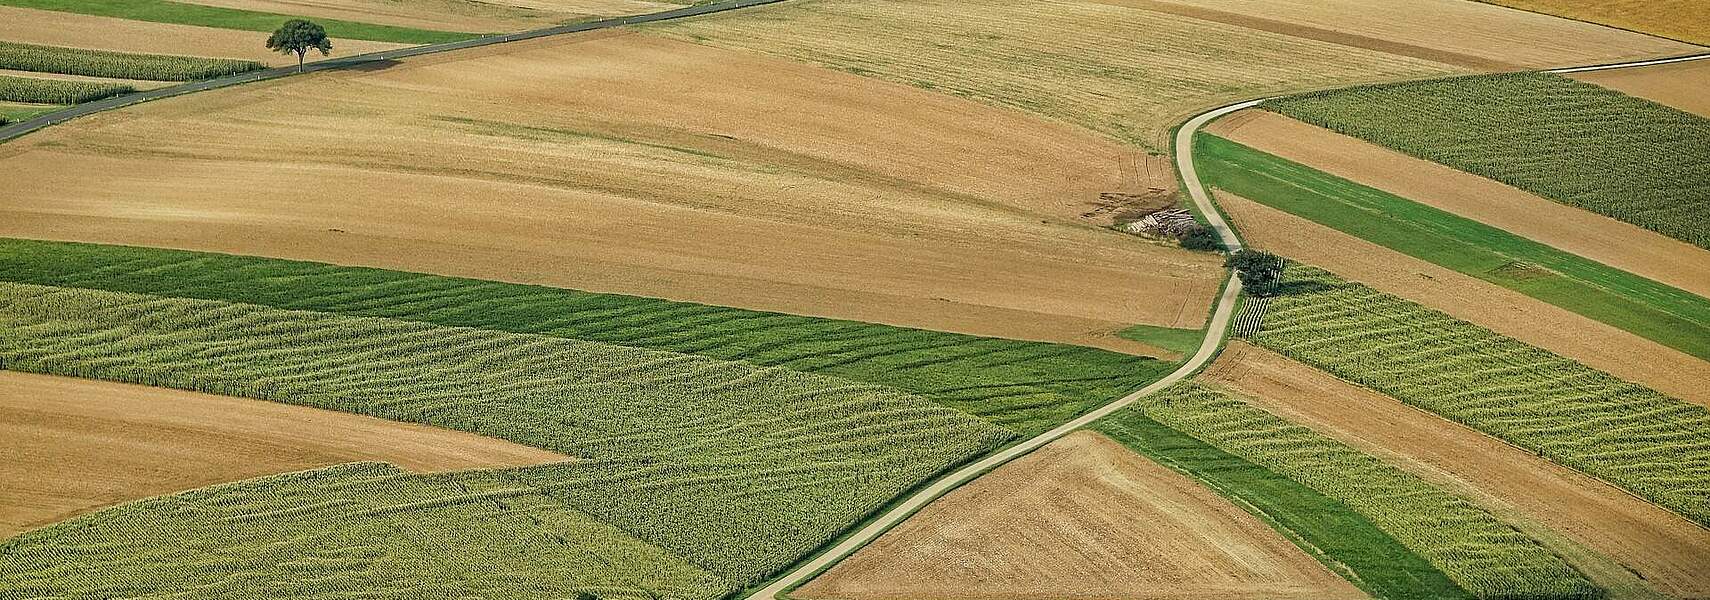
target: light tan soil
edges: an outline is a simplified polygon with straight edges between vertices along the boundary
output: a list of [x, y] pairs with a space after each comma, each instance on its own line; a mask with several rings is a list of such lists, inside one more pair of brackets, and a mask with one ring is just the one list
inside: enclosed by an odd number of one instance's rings
[[1568, 76], [1573, 78], [1653, 101], [1702, 116], [1710, 117], [1710, 80], [1710, 59], [1685, 62], [1577, 73]]
[[[1675, 597], [1710, 597], [1710, 530], [1606, 484], [1469, 429], [1260, 348], [1237, 341], [1230, 344], [1201, 380], [1232, 389], [1275, 413], [1456, 489], [1512, 522], [1543, 527], [1570, 541], [1564, 545], [1548, 534], [1539, 536], [1600, 584], [1625, 588], [1643, 588], [1634, 573], [1656, 590]], [[1593, 553], [1574, 550], [1579, 544]]]
[[1486, 2], [1596, 23], [1624, 29], [1643, 32], [1702, 45], [1710, 45], [1710, 10], [1706, 10], [1701, 0], [1481, 0]]
[[[295, 57], [269, 51], [263, 46], [268, 34], [255, 32], [148, 22], [61, 12], [0, 6], [0, 40], [15, 42], [127, 52], [257, 60], [275, 66], [295, 63]], [[405, 46], [401, 44], [346, 40], [334, 40], [333, 58]], [[319, 59], [318, 52], [310, 52], [308, 60]]]
[[506, 467], [569, 460], [560, 454], [477, 435], [350, 414], [262, 401], [99, 381], [0, 371], [0, 443], [6, 460], [0, 460], [0, 538], [122, 502], [234, 480], [355, 461], [386, 461], [417, 472]]
[[145, 90], [174, 85], [179, 82], [138, 80], [84, 76], [0, 69], [0, 76], [5, 76], [72, 81], [79, 81], [101, 83], [110, 83], [128, 85], [138, 90]]
[[144, 104], [57, 127], [0, 147], [0, 167], [13, 175], [0, 210], [0, 235], [171, 247], [314, 260], [642, 295], [1007, 337], [1078, 343], [1142, 353], [1153, 349], [1109, 334], [1134, 323], [1193, 328], [1201, 326], [1222, 274], [1218, 259], [1095, 227], [1085, 216], [1101, 192], [1139, 187], [1146, 178], [1122, 175], [1131, 150], [1089, 132], [960, 99], [783, 61], [635, 34], [534, 41], [411, 61], [378, 71], [325, 73]]
[[795, 592], [793, 596], [814, 600], [865, 600], [1079, 598], [1123, 599], [1360, 598], [1363, 594], [1248, 513], [1194, 481], [1146, 459], [1098, 433], [1083, 431], [1071, 434], [951, 492]]
[[1554, 202], [1510, 186], [1311, 125], [1268, 111], [1246, 110], [1217, 121], [1207, 131], [1248, 146], [1365, 185], [1456, 214], [1577, 255], [1702, 296], [1710, 297], [1710, 251], [1598, 214]]
[[507, 32], [546, 27], [566, 22], [606, 16], [632, 15], [678, 8], [679, 4], [641, 0], [561, 0], [549, 2], [509, 1], [476, 2], [467, 0], [320, 0], [184, 0], [189, 3], [300, 16], [399, 26], [433, 30], [481, 33]]
[[1103, 0], [1111, 3], [1160, 10], [1294, 36], [1320, 40], [1483, 70], [1509, 70], [1605, 63], [1690, 53], [1695, 50], [1689, 45], [1596, 25], [1461, 0], [1243, 0]]
[[1249, 246], [1275, 252], [1283, 256], [1328, 269], [1336, 274], [1449, 314], [1683, 400], [1710, 406], [1710, 370], [1703, 361], [1630, 333], [1493, 284], [1391, 250], [1349, 235], [1223, 191], [1215, 192], [1219, 203], [1235, 222]]

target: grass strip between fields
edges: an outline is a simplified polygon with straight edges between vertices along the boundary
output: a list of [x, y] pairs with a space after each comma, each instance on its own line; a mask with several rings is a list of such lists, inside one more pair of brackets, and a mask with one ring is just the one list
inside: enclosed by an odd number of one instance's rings
[[1505, 183], [1550, 199], [1644, 227], [1703, 248], [1710, 248], [1710, 119], [1595, 85], [1548, 73], [1511, 73], [1365, 86], [1319, 92], [1269, 101], [1263, 107], [1318, 126]]
[[0, 41], [0, 69], [139, 80], [166, 81], [188, 81], [206, 79], [261, 69], [265, 66], [256, 61], [114, 52], [77, 48], [37, 45]]
[[1681, 401], [1403, 299], [1335, 276], [1321, 269], [1291, 264], [1285, 271], [1282, 293], [1273, 299], [1255, 343], [1316, 368], [1491, 435], [1556, 462], [1612, 483], [1705, 526], [1710, 526], [1710, 409]]
[[775, 366], [898, 388], [1008, 428], [1027, 438], [1161, 378], [1174, 366], [1164, 361], [1078, 346], [988, 338], [849, 321], [798, 316], [628, 296], [264, 258], [118, 246], [0, 239], [0, 280], [234, 302], [356, 316], [366, 316], [603, 342]]
[[442, 427], [514, 441], [576, 457], [569, 462], [507, 470], [506, 477], [664, 548], [740, 587], [776, 573], [912, 486], [1014, 438], [1007, 430], [892, 388], [780, 368], [588, 341], [213, 301], [0, 282], [0, 368], [150, 385], [297, 404]]
[[1196, 479], [1245, 508], [1255, 512], [1303, 546], [1306, 551], [1374, 597], [1396, 600], [1447, 600], [1472, 597], [1447, 576], [1350, 507], [1303, 484], [1152, 420], [1143, 411], [1129, 408], [1099, 421], [1092, 427], [1145, 456]]
[[[111, 17], [141, 21], [200, 26], [271, 33], [287, 20], [304, 17], [281, 14], [159, 0], [0, 0], [0, 5]], [[475, 33], [440, 31], [330, 19], [311, 18], [315, 22], [323, 26], [336, 47], [338, 38], [408, 44], [427, 44], [456, 41], [478, 37]], [[258, 47], [265, 39], [264, 35], [257, 38]]]
[[44, 79], [0, 75], [0, 102], [10, 102], [44, 104], [76, 104], [134, 92], [134, 88], [130, 85], [103, 82]]
[[1129, 411], [1143, 412], [1146, 417], [1299, 482], [1345, 504], [1430, 563], [1462, 588], [1481, 598], [1596, 598], [1603, 593], [1549, 549], [1472, 503], [1371, 456], [1221, 392], [1184, 382], [1139, 400]]
[[1195, 159], [1203, 180], [1213, 186], [1405, 254], [1518, 292], [1703, 359], [1710, 360], [1710, 299], [1608, 266], [1454, 214], [1350, 181], [1210, 134], [1201, 134], [1196, 140]]

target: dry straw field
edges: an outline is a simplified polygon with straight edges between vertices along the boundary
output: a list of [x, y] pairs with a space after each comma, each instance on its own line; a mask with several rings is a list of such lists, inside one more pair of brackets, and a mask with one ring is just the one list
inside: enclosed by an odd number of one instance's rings
[[1575, 0], [1480, 0], [1490, 3], [1642, 32], [1698, 44], [1710, 44], [1710, 14], [1699, 0], [1605, 0], [1594, 2]]

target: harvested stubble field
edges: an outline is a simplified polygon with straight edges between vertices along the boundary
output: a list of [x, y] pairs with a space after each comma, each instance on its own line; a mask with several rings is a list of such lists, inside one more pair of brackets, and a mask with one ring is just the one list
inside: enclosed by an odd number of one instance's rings
[[548, 27], [562, 23], [601, 17], [640, 14], [673, 9], [689, 3], [666, 0], [502, 0], [475, 2], [464, 0], [411, 0], [407, 2], [392, 0], [181, 0], [192, 4], [273, 13], [444, 31], [505, 32]]
[[0, 439], [5, 439], [9, 459], [0, 464], [0, 538], [118, 503], [252, 477], [358, 461], [387, 461], [417, 472], [520, 466], [567, 460], [563, 455], [498, 439], [437, 428], [284, 404], [109, 382], [0, 371]]
[[259, 62], [222, 59], [211, 59], [151, 54], [120, 53], [67, 47], [47, 46], [0, 41], [0, 69], [110, 78], [161, 81], [187, 81], [212, 78], [259, 69], [263, 66]]
[[[1110, 333], [1138, 323], [1185, 328], [1200, 327], [1222, 275], [1216, 256], [1150, 243], [1099, 227], [1082, 217], [1104, 192], [1125, 190], [1122, 166], [1133, 150], [1089, 132], [954, 98], [791, 62], [633, 34], [541, 40], [409, 61], [379, 71], [327, 73], [144, 104], [54, 128], [0, 148], [0, 167], [12, 172], [0, 235], [171, 247], [346, 263], [675, 299], [1003, 337], [1075, 343], [1141, 354], [1151, 349]], [[318, 189], [286, 199], [271, 189]]]
[[0, 239], [0, 281], [224, 301], [352, 316], [379, 317], [432, 324], [585, 340], [683, 353], [822, 374], [897, 388], [1031, 436], [1161, 377], [1171, 366], [1160, 361], [1085, 347], [996, 339], [616, 295], [321, 264], [156, 249]]
[[342, 599], [489, 598], [499, 600], [596, 597], [617, 600], [713, 600], [731, 591], [728, 583], [677, 555], [647, 543], [499, 470], [413, 476], [383, 462], [349, 464], [216, 486], [136, 502], [0, 542], [0, 588], [17, 597], [187, 597], [240, 600], [269, 598]]
[[1548, 545], [1616, 597], [1639, 597], [1647, 587], [1673, 597], [1692, 598], [1710, 595], [1710, 530], [1604, 483], [1497, 440], [1268, 351], [1237, 341], [1230, 344], [1200, 381], [1232, 390], [1266, 410], [1378, 457], [1469, 498]]
[[[269, 33], [297, 15], [262, 12], [166, 0], [0, 0], [0, 5], [37, 10], [60, 11], [130, 20]], [[448, 42], [477, 37], [474, 33], [430, 30], [324, 18], [315, 19], [316, 23], [323, 25], [328, 36], [335, 39], [417, 44]]]
[[1710, 45], [1710, 15], [1699, 0], [1601, 0], [1594, 2], [1578, 0], [1479, 0], [1484, 2], [1632, 30], [1703, 45]]
[[[274, 66], [295, 64], [297, 58], [267, 50], [262, 43], [266, 37], [255, 32], [186, 25], [138, 21], [116, 18], [0, 5], [0, 40], [19, 43], [131, 53], [159, 54], [251, 60]], [[405, 44], [340, 39], [335, 41], [334, 56], [345, 56], [401, 47]], [[320, 58], [319, 52], [311, 52], [306, 59], [313, 61]]]
[[[713, 595], [747, 585], [789, 564], [904, 490], [1014, 436], [1009, 432], [895, 389], [780, 368], [579, 340], [210, 301], [8, 283], [2, 285], [0, 367], [229, 394], [417, 422], [506, 439], [572, 456], [572, 461], [501, 472], [506, 486], [548, 496], [716, 574], [724, 589], [696, 588]], [[170, 591], [189, 584], [177, 571], [161, 570], [132, 584]], [[100, 544], [106, 560], [123, 560], [124, 550]], [[70, 593], [96, 593], [70, 579]], [[551, 554], [537, 559], [545, 565], [564, 557]], [[50, 549], [58, 544], [49, 537], [34, 538]]]
[[[1413, 256], [1531, 296], [1705, 360], [1710, 360], [1710, 299], [1616, 269], [1489, 225], [1350, 181], [1204, 133], [1196, 141], [1196, 161], [1206, 181], [1214, 186]], [[1710, 255], [1698, 249], [1681, 243], [1674, 255]], [[1681, 268], [1702, 273], [1701, 266]]]
[[1285, 272], [1284, 293], [1273, 300], [1256, 343], [1299, 361], [1491, 435], [1556, 462], [1615, 484], [1703, 525], [1710, 524], [1710, 409], [1675, 399], [1391, 295], [1384, 294], [1313, 267], [1290, 265]]
[[1121, 140], [1163, 151], [1168, 129], [1198, 110], [1236, 98], [1360, 83], [1466, 72], [1463, 68], [1426, 60], [1178, 15], [1118, 1], [1066, 0], [1023, 2], [1012, 0], [821, 0], [777, 5], [689, 21], [651, 25], [646, 29], [705, 44], [769, 53], [1028, 112], [1079, 125]]
[[1595, 84], [1626, 94], [1653, 101], [1710, 119], [1710, 95], [1703, 92], [1710, 83], [1710, 60], [1701, 60], [1637, 67], [1575, 73], [1567, 76], [1577, 80]]
[[1521, 73], [1366, 86], [1308, 94], [1269, 102], [1264, 107], [1307, 122], [1518, 187], [1550, 199], [1644, 227], [1704, 248], [1710, 248], [1710, 119], [1558, 75], [1543, 73]]
[[1402, 253], [1297, 216], [1220, 190], [1217, 194], [1219, 205], [1235, 221], [1249, 244], [1326, 268], [1348, 279], [1490, 329], [1495, 332], [1680, 399], [1710, 407], [1710, 391], [1703, 368], [1704, 360], [1504, 287]]
[[1253, 516], [1195, 481], [1138, 455], [1097, 432], [1082, 431], [1052, 443], [948, 494], [795, 592], [793, 597], [834, 600], [912, 600], [924, 597], [967, 600], [1033, 597], [1076, 597], [1170, 599], [1224, 599], [1249, 598], [1352, 599], [1366, 596]]
[[1142, 399], [1127, 409], [1295, 480], [1347, 505], [1447, 575], [1462, 589], [1479, 598], [1508, 597], [1598, 598], [1600, 591], [1553, 552], [1476, 505], [1374, 457], [1271, 414], [1244, 401], [1186, 381]]

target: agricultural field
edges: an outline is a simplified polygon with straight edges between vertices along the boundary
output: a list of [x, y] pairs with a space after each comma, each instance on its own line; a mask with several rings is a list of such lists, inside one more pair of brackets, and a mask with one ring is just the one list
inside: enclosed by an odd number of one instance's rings
[[[252, 31], [124, 19], [115, 17], [16, 7], [0, 2], [0, 39], [6, 42], [138, 54], [159, 54], [254, 61], [273, 66], [295, 64], [296, 58], [267, 50], [262, 43], [268, 34]], [[408, 44], [347, 39], [335, 39], [332, 57], [340, 57], [403, 47]], [[319, 53], [309, 53], [308, 60], [321, 59]]]
[[407, 3], [388, 0], [187, 0], [190, 4], [273, 13], [296, 15], [317, 19], [331, 19], [442, 31], [503, 32], [541, 28], [566, 23], [605, 17], [648, 13], [674, 9], [691, 3], [666, 0], [501, 0], [489, 2], [470, 2], [458, 0], [413, 0]]
[[6, 439], [10, 459], [0, 466], [0, 539], [123, 502], [253, 477], [361, 461], [385, 461], [418, 473], [532, 465], [567, 460], [567, 456], [494, 438], [343, 413], [261, 401], [126, 384], [0, 371], [0, 437]]
[[1193, 480], [1134, 453], [1101, 434], [1083, 430], [1053, 443], [956, 490], [791, 595], [812, 600], [910, 600], [923, 597], [965, 598], [1070, 597], [1175, 598], [1366, 598], [1361, 592], [1255, 517]]
[[[645, 29], [700, 43], [774, 54], [1062, 120], [1159, 152], [1165, 150], [1168, 130], [1196, 112], [1234, 100], [1297, 91], [1489, 70], [1512, 59], [1531, 64], [1572, 64], [1609, 60], [1619, 56], [1659, 56], [1691, 52], [1691, 46], [1623, 32], [1601, 31], [1590, 35], [1583, 24], [1452, 1], [1318, 2], [1251, 3], [1198, 0], [1191, 2], [1062, 0], [1040, 3], [987, 0], [976, 1], [822, 0], [778, 5], [688, 21], [650, 25]], [[1421, 28], [1397, 41], [1397, 22], [1442, 24], [1426, 33]]]
[[1284, 293], [1273, 300], [1256, 343], [1288, 357], [1503, 440], [1525, 450], [1623, 488], [1702, 525], [1710, 521], [1710, 442], [1710, 408], [1680, 401], [1402, 299], [1339, 278], [1321, 269], [1291, 264], [1284, 275]]
[[1591, 83], [1629, 95], [1659, 103], [1703, 117], [1710, 118], [1710, 96], [1701, 93], [1705, 83], [1710, 81], [1710, 61], [1704, 60], [1690, 61], [1631, 68], [1574, 73], [1567, 76], [1576, 80]]
[[73, 104], [111, 97], [136, 91], [131, 86], [113, 83], [21, 77], [0, 74], [0, 102], [43, 104]]
[[[1156, 351], [1113, 333], [1136, 324], [1198, 329], [1223, 276], [1218, 257], [1111, 232], [1093, 217], [1105, 192], [1146, 191], [1123, 165], [1133, 165], [1135, 151], [1083, 130], [932, 93], [785, 61], [634, 34], [618, 33], [546, 39], [408, 61], [377, 71], [324, 73], [143, 104], [58, 127], [6, 145], [0, 167], [14, 173], [0, 235], [191, 249], [360, 265], [625, 294], [1018, 339], [1079, 344], [1145, 355]], [[284, 202], [269, 190], [305, 187], [321, 192]], [[697, 73], [709, 83], [685, 87], [682, 74]]]
[[[1215, 187], [1260, 202], [1409, 255], [1508, 288], [1614, 326], [1699, 358], [1710, 360], [1710, 299], [1580, 257], [1483, 223], [1318, 171], [1309, 167], [1207, 134], [1196, 140], [1196, 159], [1206, 181]], [[1680, 248], [1676, 255], [1703, 254], [1697, 249]]]
[[1574, 0], [1479, 0], [1484, 2], [1641, 32], [1701, 45], [1710, 45], [1710, 17], [1696, 0], [1605, 0], [1597, 2], [1585, 2]]
[[570, 456], [575, 460], [509, 471], [505, 475], [709, 570], [736, 587], [748, 585], [787, 565], [900, 492], [946, 468], [1013, 438], [1010, 432], [896, 389], [781, 368], [579, 340], [213, 301], [7, 283], [0, 318], [9, 334], [0, 347], [0, 367], [256, 398], [427, 424], [505, 439]]
[[[265, 36], [287, 20], [304, 15], [283, 14], [167, 0], [0, 0], [0, 5], [24, 9], [66, 12], [127, 20], [258, 32]], [[337, 39], [359, 40], [413, 45], [454, 41], [476, 37], [476, 33], [430, 30], [316, 17], [316, 22], [324, 26], [328, 36]]]
[[[1523, 73], [1368, 86], [1301, 95], [1267, 102], [1265, 107], [1303, 121], [1505, 183], [1553, 200], [1643, 227], [1703, 248], [1710, 248], [1710, 143], [1710, 119], [1555, 74]], [[1596, 122], [1600, 126], [1588, 130], [1583, 124]]]
[[1702, 569], [1704, 557], [1710, 557], [1710, 531], [1613, 487], [1465, 427], [1451, 426], [1437, 417], [1245, 342], [1233, 341], [1200, 379], [1200, 383], [1237, 395], [1270, 412], [1391, 463], [1477, 503], [1561, 555], [1614, 597], [1641, 597], [1648, 587], [1672, 597], [1700, 597], [1710, 591], [1710, 573]]
[[260, 69], [262, 65], [256, 62], [224, 59], [211, 59], [177, 56], [110, 52], [85, 49], [24, 44], [0, 41], [0, 69], [81, 76], [158, 81], [187, 81], [208, 79]]

